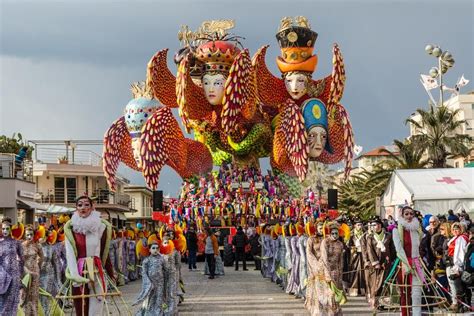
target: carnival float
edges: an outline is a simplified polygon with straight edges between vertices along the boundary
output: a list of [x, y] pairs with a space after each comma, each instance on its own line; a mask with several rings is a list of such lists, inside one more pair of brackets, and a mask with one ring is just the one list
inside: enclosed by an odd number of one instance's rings
[[[350, 171], [354, 146], [353, 133], [347, 112], [340, 102], [344, 91], [345, 73], [343, 60], [337, 43], [333, 48], [333, 72], [322, 79], [313, 80], [312, 75], [318, 65], [318, 57], [314, 50], [318, 34], [310, 28], [308, 20], [304, 17], [289, 18], [284, 17], [276, 37], [282, 53], [276, 60], [282, 78], [275, 77], [268, 69], [265, 62], [265, 56], [268, 46], [264, 46], [251, 58], [249, 50], [244, 48], [241, 43], [242, 38], [229, 32], [234, 26], [234, 22], [229, 20], [205, 21], [197, 31], [191, 31], [188, 26], [183, 26], [178, 35], [183, 47], [173, 56], [177, 68], [175, 77], [167, 65], [168, 49], [158, 51], [148, 63], [146, 82], [132, 85], [133, 99], [127, 104], [123, 116], [116, 120], [104, 135], [104, 171], [111, 189], [115, 189], [115, 177], [120, 162], [142, 173], [148, 186], [155, 191], [158, 186], [160, 173], [164, 165], [171, 167], [184, 179], [208, 173], [214, 165], [231, 162], [238, 166], [248, 166], [259, 167], [259, 158], [269, 157], [272, 169], [282, 177], [289, 187], [296, 187], [306, 179], [310, 160], [326, 164], [345, 162], [345, 175]], [[172, 111], [173, 107], [178, 109], [180, 122], [188, 133], [194, 133], [194, 140], [186, 137]], [[293, 195], [299, 195], [301, 190], [293, 190]]]

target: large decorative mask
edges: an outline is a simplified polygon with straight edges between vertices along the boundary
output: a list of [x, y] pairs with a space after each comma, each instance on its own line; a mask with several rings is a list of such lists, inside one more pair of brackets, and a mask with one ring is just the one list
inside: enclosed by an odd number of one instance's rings
[[227, 77], [233, 61], [240, 51], [240, 49], [236, 47], [236, 43], [232, 41], [220, 40], [211, 40], [199, 46], [198, 47], [195, 55], [197, 60], [203, 64], [203, 75], [201, 84], [204, 90], [207, 101], [212, 105], [222, 105], [224, 94], [224, 88]]
[[300, 72], [291, 72], [286, 74], [284, 80], [286, 89], [290, 95], [294, 100], [298, 100], [306, 94], [308, 90], [307, 91], [308, 83], [310, 78], [307, 74]]
[[208, 73], [203, 76], [202, 80], [202, 84], [205, 94], [206, 98], [210, 104], [215, 105], [221, 105], [224, 95], [224, 89], [226, 78], [223, 74], [219, 73]]
[[328, 121], [326, 108], [323, 102], [318, 99], [312, 98], [304, 102], [302, 107], [303, 115], [308, 136], [309, 154], [310, 160], [318, 157], [322, 154], [323, 150], [327, 150], [329, 153], [333, 153], [328, 139]]
[[148, 119], [156, 110], [160, 105], [158, 101], [153, 98], [151, 91], [144, 83], [134, 83], [132, 86], [132, 93], [134, 98], [126, 105], [124, 116], [126, 125], [132, 140], [131, 145], [133, 152], [134, 159], [138, 167], [141, 168], [141, 161], [140, 148], [141, 144], [140, 139], [142, 127], [143, 127]]

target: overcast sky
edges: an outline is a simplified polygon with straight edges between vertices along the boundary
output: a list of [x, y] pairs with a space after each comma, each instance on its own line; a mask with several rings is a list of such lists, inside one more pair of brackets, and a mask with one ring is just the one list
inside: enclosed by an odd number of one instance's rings
[[[313, 29], [319, 34], [315, 50], [319, 56], [319, 66], [312, 78], [324, 78], [331, 70], [331, 47], [334, 42], [339, 43], [345, 62], [347, 78], [345, 91], [342, 101], [349, 113], [354, 128], [356, 141], [365, 151], [381, 145], [390, 145], [393, 139], [407, 137], [408, 129], [404, 124], [405, 119], [419, 107], [426, 107], [428, 98], [419, 81], [419, 73], [426, 73], [435, 63], [435, 59], [424, 52], [424, 45], [434, 43], [452, 52], [457, 64], [446, 75], [447, 86], [453, 86], [461, 74], [472, 81], [464, 90], [473, 90], [474, 22], [474, 1], [341, 1], [299, 1], [200, 1], [196, 0], [184, 1], [33, 1], [17, 1], [1, 1], [0, 134], [10, 135], [14, 132], [22, 132], [27, 139], [102, 139], [104, 133], [113, 121], [119, 117], [131, 97], [129, 87], [132, 82], [145, 79], [147, 62], [155, 52], [164, 48], [170, 48], [170, 56], [180, 47], [176, 36], [180, 26], [185, 23], [195, 30], [203, 20], [218, 19], [234, 19], [236, 23], [235, 34], [245, 37], [242, 44], [253, 53], [262, 45], [271, 44], [267, 54], [267, 65], [278, 76], [275, 60], [279, 50], [275, 37], [281, 17], [301, 15], [307, 16]], [[167, 168], [162, 175], [160, 186], [174, 193], [180, 182], [175, 173]], [[135, 183], [143, 183], [141, 175], [122, 168], [123, 172]], [[170, 59], [169, 64], [172, 71], [176, 70]]]

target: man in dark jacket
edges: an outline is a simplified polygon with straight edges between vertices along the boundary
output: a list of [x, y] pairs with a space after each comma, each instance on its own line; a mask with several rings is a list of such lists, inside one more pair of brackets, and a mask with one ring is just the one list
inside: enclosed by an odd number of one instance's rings
[[255, 270], [260, 270], [261, 268], [261, 261], [258, 256], [261, 256], [261, 246], [259, 242], [260, 235], [255, 231], [257, 230], [253, 230], [253, 233], [251, 237], [250, 236], [251, 253], [254, 259], [255, 263]]
[[232, 243], [235, 248], [235, 270], [238, 271], [239, 264], [239, 260], [243, 260], [243, 270], [245, 271], [249, 270], [246, 268], [245, 247], [248, 243], [248, 240], [246, 235], [245, 235], [241, 226], [239, 226], [236, 235], [232, 238]]
[[198, 242], [197, 235], [193, 226], [190, 226], [186, 235], [187, 248], [189, 253], [188, 258], [188, 262], [189, 270], [192, 271], [193, 269], [197, 270], [196, 261], [197, 251], [198, 247], [197, 242]]

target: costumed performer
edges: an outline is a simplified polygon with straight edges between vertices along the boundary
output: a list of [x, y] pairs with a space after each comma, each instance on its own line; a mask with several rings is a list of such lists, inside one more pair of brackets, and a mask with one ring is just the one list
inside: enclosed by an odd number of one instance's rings
[[22, 247], [20, 241], [12, 238], [12, 222], [10, 218], [4, 217], [2, 220], [2, 234], [0, 240], [0, 315], [16, 315], [20, 297], [21, 278], [24, 266]]
[[393, 239], [397, 255], [400, 261], [397, 273], [397, 280], [399, 285], [401, 313], [404, 316], [412, 315], [417, 316], [421, 315], [421, 301], [422, 283], [424, 279], [419, 252], [419, 248], [421, 236], [421, 230], [419, 221], [415, 217], [415, 212], [410, 206], [404, 206], [401, 211], [401, 216], [398, 221], [398, 227], [392, 231]]
[[369, 264], [369, 277], [366, 281], [370, 290], [369, 296], [369, 304], [373, 309], [378, 307], [377, 299], [381, 294], [383, 287], [383, 283], [386, 279], [390, 270], [391, 264], [396, 257], [395, 249], [391, 234], [384, 230], [382, 221], [379, 216], [373, 216], [368, 223], [372, 226], [373, 233], [367, 236], [367, 251]]
[[351, 251], [350, 269], [352, 277], [350, 282], [349, 295], [352, 296], [364, 295], [366, 287], [364, 268], [363, 251], [362, 247], [364, 243], [365, 236], [363, 228], [363, 221], [359, 218], [354, 219], [354, 228], [353, 233], [349, 241], [349, 247]]
[[[105, 293], [107, 289], [107, 278], [103, 270], [104, 266], [111, 279], [115, 280], [112, 267], [108, 256], [109, 246], [112, 234], [112, 227], [110, 223], [101, 219], [100, 213], [95, 210], [91, 198], [87, 196], [80, 196], [76, 202], [76, 211], [73, 215], [70, 221], [65, 224], [64, 229], [66, 236], [65, 244], [66, 248], [67, 268], [66, 277], [73, 282], [72, 293], [75, 296], [74, 301], [76, 316], [101, 315], [105, 299]], [[89, 297], [85, 295], [96, 294]], [[98, 274], [91, 270], [97, 270]]]
[[[41, 244], [43, 253], [43, 258], [40, 271], [40, 287], [54, 297], [58, 294], [62, 283], [61, 280], [61, 263], [57, 249], [55, 245], [57, 238], [57, 233], [52, 227], [46, 231], [46, 238], [40, 238], [39, 240]], [[40, 300], [44, 313], [51, 313], [51, 300], [48, 296], [41, 295]], [[40, 231], [45, 228], [40, 226], [38, 230]]]
[[38, 242], [34, 240], [35, 231], [32, 225], [27, 225], [25, 229], [25, 240], [22, 244], [24, 260], [24, 269], [26, 274], [30, 274], [30, 278], [29, 285], [22, 290], [22, 306], [25, 316], [34, 316], [38, 315], [40, 269], [43, 259], [43, 252], [41, 247]]
[[320, 300], [320, 308], [321, 315], [336, 316], [343, 315], [340, 304], [343, 304], [345, 299], [343, 291], [342, 279], [343, 261], [343, 255], [344, 245], [339, 239], [339, 228], [337, 223], [329, 223], [330, 236], [322, 240], [321, 247], [321, 263], [324, 273], [324, 277], [326, 282], [325, 286], [326, 290], [323, 290], [323, 296]]
[[141, 273], [142, 277], [142, 288], [136, 300], [132, 305], [142, 304], [140, 309], [136, 314], [136, 316], [159, 316], [164, 315], [164, 306], [165, 284], [164, 280], [165, 270], [164, 257], [159, 253], [160, 247], [156, 241], [154, 241], [149, 245], [150, 255], [143, 260]]

